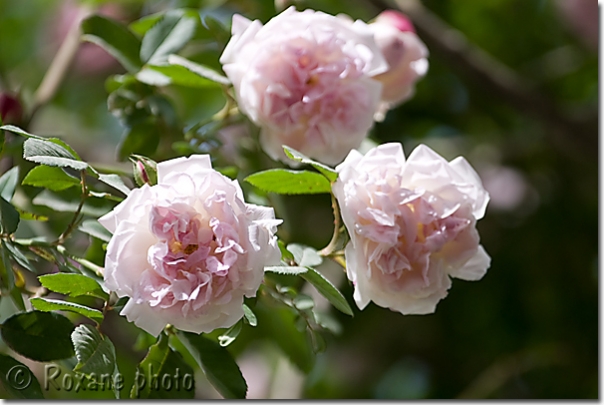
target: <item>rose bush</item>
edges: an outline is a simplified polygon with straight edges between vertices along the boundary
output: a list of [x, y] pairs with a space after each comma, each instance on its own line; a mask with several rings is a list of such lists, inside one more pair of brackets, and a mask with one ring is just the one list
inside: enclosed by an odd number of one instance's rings
[[490, 266], [490, 258], [479, 243], [479, 236], [475, 226], [476, 220], [483, 217], [489, 198], [476, 173], [463, 157], [448, 162], [425, 145], [421, 145], [414, 150], [406, 161], [400, 144], [390, 143], [373, 148], [364, 156], [353, 150], [337, 168], [340, 176], [332, 188], [341, 208], [342, 218], [351, 237], [345, 251], [348, 276], [355, 286], [354, 298], [359, 308], [363, 309], [370, 301], [404, 314], [424, 314], [434, 312], [437, 303], [446, 296], [451, 283], [450, 276], [466, 280], [479, 280]]
[[414, 27], [409, 19], [401, 13], [393, 10], [385, 10], [373, 22], [368, 25], [373, 32], [376, 43], [383, 54], [388, 64], [388, 70], [374, 77], [383, 84], [382, 101], [380, 109], [376, 115], [376, 119], [381, 120], [389, 108], [395, 107], [413, 96], [415, 83], [427, 73], [429, 64], [427, 59], [428, 51], [425, 45], [415, 33]]
[[286, 160], [281, 145], [287, 145], [323, 163], [334, 164], [340, 163], [350, 150], [359, 146], [373, 124], [373, 116], [379, 106], [382, 85], [371, 76], [384, 72], [388, 67], [373, 38], [373, 34], [365, 23], [310, 10], [298, 12], [292, 6], [263, 26], [259, 21], [251, 21], [239, 15], [233, 17], [231, 38], [220, 59], [224, 70], [234, 86], [240, 110], [261, 128], [260, 142], [266, 153], [274, 159]]
[[178, 158], [157, 164], [158, 184], [133, 190], [124, 201], [98, 221], [114, 234], [107, 248], [104, 277], [106, 287], [130, 299], [121, 313], [141, 328], [156, 336], [169, 323], [179, 329], [198, 333], [231, 326], [243, 316], [243, 298], [254, 296], [262, 280], [264, 265], [279, 264], [280, 253], [274, 233], [280, 221], [275, 219], [273, 209], [245, 203], [239, 184], [212, 170], [209, 155], [194, 155], [189, 158]]

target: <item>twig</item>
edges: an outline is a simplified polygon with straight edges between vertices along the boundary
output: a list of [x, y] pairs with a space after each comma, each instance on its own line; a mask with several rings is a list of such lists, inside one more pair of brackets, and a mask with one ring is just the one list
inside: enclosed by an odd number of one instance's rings
[[86, 182], [86, 170], [81, 170], [80, 172], [82, 191], [81, 199], [72, 219], [65, 230], [53, 244], [56, 245], [62, 245], [64, 242], [74, 229], [78, 221], [80, 213], [86, 200], [88, 197], [88, 188]]

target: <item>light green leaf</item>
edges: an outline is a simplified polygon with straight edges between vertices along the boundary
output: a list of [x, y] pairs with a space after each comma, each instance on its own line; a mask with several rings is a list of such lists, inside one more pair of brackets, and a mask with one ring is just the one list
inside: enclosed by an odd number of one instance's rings
[[210, 382], [224, 398], [231, 399], [245, 399], [247, 391], [247, 384], [238, 366], [227, 349], [223, 348], [219, 344], [200, 335], [188, 332], [180, 332], [179, 335], [181, 341], [190, 352], [200, 366]]
[[0, 197], [4, 198], [6, 201], [10, 202], [13, 196], [16, 187], [18, 183], [19, 171], [19, 167], [15, 166], [3, 174], [0, 178]]
[[93, 326], [89, 324], [81, 324], [75, 328], [71, 336], [78, 363], [73, 369], [87, 375], [91, 373], [112, 375], [116, 366], [116, 355], [114, 346], [108, 337], [102, 336], [98, 330]]
[[110, 232], [95, 219], [90, 219], [82, 222], [78, 229], [83, 232], [106, 242], [109, 242], [112, 236]]
[[64, 172], [61, 168], [41, 165], [33, 168], [25, 177], [22, 182], [23, 185], [28, 185], [38, 187], [43, 187], [55, 191], [60, 191], [72, 187], [76, 187], [80, 186], [80, 180]]
[[41, 284], [49, 290], [74, 297], [83, 296], [93, 296], [107, 301], [109, 297], [107, 293], [103, 290], [97, 281], [89, 277], [80, 274], [58, 273], [53, 274], [43, 275], [38, 277]]
[[222, 335], [218, 336], [218, 339], [220, 346], [225, 347], [231, 344], [237, 337], [241, 331], [242, 327], [242, 321], [240, 320], [227, 330]]
[[295, 266], [268, 266], [264, 267], [264, 272], [272, 272], [287, 275], [295, 275], [302, 274], [308, 271], [309, 270], [305, 267]]
[[137, 72], [143, 66], [139, 56], [141, 45], [140, 40], [124, 25], [118, 21], [97, 15], [88, 18], [82, 22], [83, 39], [96, 44], [100, 46], [113, 56], [130, 72]]
[[290, 195], [303, 194], [331, 193], [331, 186], [328, 180], [322, 175], [308, 171], [295, 171], [283, 169], [271, 169], [250, 175], [244, 180], [264, 191]]
[[128, 28], [133, 32], [141, 37], [152, 27], [165, 15], [162, 11], [157, 13], [151, 14], [143, 17], [129, 24]]
[[312, 268], [308, 267], [308, 271], [300, 276], [309, 282], [335, 307], [342, 312], [353, 317], [353, 312], [345, 298], [339, 290], [328, 280], [321, 274]]
[[[33, 213], [24, 211], [17, 208], [16, 208], [19, 214], [21, 220], [32, 220], [41, 221], [43, 222], [48, 221], [49, 218], [46, 216]], [[44, 167], [46, 166], [41, 166]]]
[[287, 246], [287, 250], [293, 254], [295, 262], [300, 266], [305, 267], [312, 267], [320, 265], [323, 261], [323, 258], [318, 254], [317, 250], [311, 247], [299, 244], [292, 243]]
[[48, 141], [35, 138], [28, 138], [24, 144], [24, 157], [25, 159], [33, 162], [50, 166], [65, 167], [70, 167], [76, 170], [83, 170], [87, 168], [89, 164], [76, 159], [74, 155], [64, 147], [53, 142]]
[[44, 399], [39, 381], [29, 368], [25, 365], [11, 357], [0, 353], [0, 380], [5, 391], [10, 395], [10, 399]]
[[304, 294], [299, 294], [293, 299], [293, 303], [296, 308], [301, 311], [308, 310], [314, 308], [315, 304], [313, 299], [309, 296]]
[[[190, 375], [192, 379], [195, 371], [187, 364], [179, 353], [172, 350], [168, 345], [168, 337], [162, 333], [158, 342], [150, 347], [147, 355], [138, 366], [139, 373], [147, 378], [146, 384], [140, 386], [135, 383], [130, 394], [130, 398], [150, 399], [192, 399], [194, 396], [194, 380], [188, 388], [184, 380], [186, 375]], [[180, 389], [164, 390], [159, 384], [159, 389], [153, 389], [151, 385], [151, 376], [157, 375], [161, 377], [165, 375], [172, 376], [179, 374], [181, 381], [179, 381]]]
[[31, 311], [14, 315], [5, 321], [0, 330], [2, 338], [7, 345], [16, 352], [30, 359], [42, 362], [53, 361], [68, 358], [74, 355], [72, 343], [70, 336], [75, 326], [64, 316], [54, 312]]
[[[45, 206], [59, 212], [76, 212], [80, 199], [74, 199], [66, 200], [55, 194], [47, 190], [44, 190], [36, 196], [31, 202], [35, 205]], [[99, 204], [92, 204], [93, 201], [102, 201], [100, 200], [92, 200], [87, 201], [82, 209], [82, 214], [97, 217], [99, 217], [105, 214], [111, 210], [111, 206], [107, 203]]]
[[161, 19], [146, 32], [142, 40], [140, 51], [140, 57], [143, 62], [150, 64], [158, 64], [166, 61], [167, 56], [182, 49], [193, 36], [199, 24], [199, 14], [193, 11], [187, 11], [180, 9], [168, 11]]
[[200, 76], [208, 79], [217, 83], [224, 85], [230, 85], [231, 83], [229, 79], [216, 71], [205, 66], [198, 64], [176, 55], [169, 55], [168, 60], [169, 64], [174, 65], [182, 66], [194, 73]]
[[31, 298], [30, 302], [34, 308], [45, 312], [49, 312], [59, 310], [74, 312], [87, 317], [99, 323], [101, 323], [104, 317], [101, 311], [76, 303], [58, 300], [43, 298]]
[[194, 73], [185, 67], [177, 65], [169, 65], [165, 66], [145, 66], [141, 71], [137, 73], [136, 78], [140, 81], [147, 84], [155, 86], [159, 86], [178, 85], [193, 88], [198, 88], [219, 87], [219, 84], [213, 81]]
[[245, 304], [242, 305], [244, 316], [248, 323], [253, 327], [257, 326], [257, 319], [253, 311]]
[[311, 159], [299, 152], [292, 148], [288, 146], [284, 145], [283, 148], [286, 155], [291, 159], [299, 163], [308, 164], [312, 166], [324, 175], [330, 182], [334, 182], [338, 178], [338, 173], [333, 169], [321, 163], [315, 161]]
[[27, 132], [22, 129], [12, 125], [7, 125], [0, 127], [0, 130], [6, 130], [25, 137], [53, 143], [62, 147], [68, 151], [74, 157], [78, 160], [82, 160], [81, 159], [75, 150], [70, 146], [59, 138], [49, 137], [42, 137], [37, 135], [31, 134]]
[[120, 177], [116, 174], [99, 174], [98, 180], [118, 190], [127, 196], [130, 192], [130, 189], [126, 186]]

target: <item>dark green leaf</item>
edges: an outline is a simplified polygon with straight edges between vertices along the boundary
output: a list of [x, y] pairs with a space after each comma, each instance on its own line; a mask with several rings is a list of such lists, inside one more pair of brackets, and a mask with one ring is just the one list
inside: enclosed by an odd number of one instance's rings
[[10, 398], [21, 399], [44, 399], [39, 381], [28, 367], [11, 357], [0, 353], [0, 380], [5, 390], [10, 396]]
[[152, 155], [157, 149], [160, 139], [160, 133], [157, 124], [151, 120], [146, 120], [138, 123], [127, 130], [118, 148], [118, 158], [121, 160], [125, 160], [129, 155], [133, 154]]
[[56, 273], [55, 274], [51, 274], [39, 276], [39, 280], [41, 285], [52, 291], [73, 297], [83, 296], [85, 295], [100, 298], [106, 301], [109, 298], [107, 293], [103, 291], [101, 287], [97, 281], [89, 277], [80, 274]]
[[76, 158], [76, 160], [81, 160], [81, 159], [75, 150], [70, 146], [59, 138], [49, 137], [48, 138], [35, 135], [29, 133], [19, 128], [12, 125], [6, 125], [1, 127], [0, 126], [0, 130], [4, 130], [12, 132], [27, 138], [31, 138], [47, 142], [50, 142], [60, 146], [68, 151], [72, 156]]
[[[161, 333], [159, 340], [155, 345], [151, 346], [147, 355], [138, 366], [138, 376], [143, 378], [136, 378], [130, 396], [131, 398], [152, 399], [192, 399], [194, 396], [194, 381], [192, 381], [194, 373], [193, 369], [187, 364], [179, 353], [172, 350], [168, 345], [168, 337]], [[164, 376], [173, 377], [170, 379], [171, 385], [171, 389], [162, 389]], [[185, 383], [186, 375], [190, 376], [191, 380], [191, 384]], [[174, 389], [177, 383], [174, 381], [178, 375], [178, 389]], [[160, 380], [155, 383], [152, 382], [153, 376], [158, 376], [155, 380]]]
[[246, 397], [247, 389], [247, 385], [243, 376], [238, 366], [227, 349], [223, 348], [219, 344], [200, 335], [187, 332], [180, 332], [181, 341], [191, 353], [204, 372], [210, 382], [224, 398], [231, 399], [242, 399]]
[[318, 254], [316, 249], [306, 246], [299, 244], [292, 243], [287, 246], [287, 250], [293, 254], [295, 262], [300, 266], [305, 267], [311, 267], [320, 265], [323, 261], [323, 258]]
[[302, 277], [309, 282], [335, 307], [342, 312], [353, 317], [353, 312], [345, 298], [339, 290], [328, 280], [321, 274], [312, 268], [309, 267], [306, 273], [301, 274]]
[[193, 62], [179, 56], [175, 55], [169, 55], [168, 60], [169, 64], [174, 65], [182, 66], [194, 73], [200, 76], [208, 79], [215, 82], [223, 85], [227, 85], [231, 84], [230, 80], [226, 77], [212, 69]]
[[6, 240], [3, 246], [10, 252], [10, 256], [20, 265], [24, 268], [30, 271], [35, 273], [36, 269], [32, 266], [29, 260], [21, 250], [15, 245], [14, 241]]
[[264, 269], [265, 272], [271, 272], [288, 275], [295, 275], [302, 274], [308, 271], [309, 270], [305, 267], [295, 266], [266, 266]]
[[5, 200], [10, 202], [13, 196], [16, 187], [18, 183], [19, 171], [19, 167], [15, 166], [3, 174], [0, 178], [0, 197], [4, 198]]
[[96, 44], [100, 46], [113, 56], [130, 72], [136, 72], [143, 66], [139, 56], [141, 45], [140, 41], [126, 26], [119, 22], [108, 18], [96, 15], [86, 19], [82, 23], [83, 39]]
[[210, 15], [208, 14], [203, 17], [203, 25], [216, 40], [220, 44], [218, 45], [224, 46], [229, 40], [231, 36], [230, 30], [226, 27], [219, 21]]
[[3, 233], [7, 234], [11, 234], [15, 232], [17, 228], [20, 221], [20, 217], [18, 212], [13, 205], [8, 202], [3, 198], [0, 197], [0, 223]]
[[99, 174], [98, 180], [118, 190], [127, 196], [130, 192], [130, 189], [126, 186], [120, 177], [116, 174]]
[[23, 185], [28, 185], [38, 187], [44, 187], [53, 191], [60, 191], [72, 187], [76, 187], [80, 186], [80, 180], [67, 174], [61, 168], [41, 165], [33, 168], [25, 177], [22, 182]]
[[4, 240], [0, 240], [0, 274], [2, 278], [3, 284], [7, 289], [11, 291], [15, 289], [15, 277], [12, 268], [12, 264], [10, 258], [9, 251]]
[[314, 172], [306, 171], [295, 171], [283, 169], [271, 169], [250, 175], [244, 180], [266, 192], [273, 192], [279, 194], [295, 195], [296, 194], [306, 194], [331, 193], [331, 186], [328, 180], [322, 175]]
[[253, 311], [245, 304], [242, 305], [242, 306], [245, 318], [250, 325], [254, 327], [257, 326], [257, 319]]
[[241, 331], [243, 322], [240, 319], [239, 321], [222, 334], [223, 335], [218, 336], [218, 339], [220, 346], [225, 347], [231, 344], [237, 337]]
[[197, 12], [177, 9], [168, 11], [161, 19], [146, 32], [142, 40], [140, 51], [140, 57], [143, 62], [150, 64], [155, 64], [167, 61], [167, 56], [178, 51], [184, 47], [194, 34], [199, 23], [199, 16]]
[[333, 169], [321, 163], [315, 161], [311, 159], [299, 152], [292, 148], [288, 146], [284, 145], [283, 148], [286, 155], [291, 159], [299, 163], [308, 164], [312, 166], [324, 175], [330, 182], [334, 182], [338, 178], [338, 173]]
[[155, 86], [159, 86], [178, 85], [193, 88], [200, 88], [217, 87], [220, 85], [215, 82], [199, 75], [182, 66], [176, 65], [169, 65], [165, 66], [145, 66], [136, 76], [138, 80], [144, 83]]
[[83, 170], [87, 168], [88, 164], [79, 160], [68, 150], [62, 146], [52, 142], [35, 138], [28, 138], [24, 144], [24, 157], [25, 159], [33, 162], [50, 166], [65, 167], [70, 167], [76, 170]]
[[75, 326], [65, 317], [55, 312], [33, 311], [14, 315], [5, 321], [1, 329], [2, 338], [7, 345], [16, 352], [30, 359], [43, 362], [64, 359], [74, 355], [70, 336]]
[[82, 222], [78, 229], [83, 232], [106, 242], [109, 242], [112, 236], [110, 232], [95, 219], [89, 219], [91, 220], [86, 220]]
[[116, 355], [114, 346], [108, 337], [102, 336], [96, 328], [88, 324], [81, 324], [75, 328], [71, 336], [78, 363], [73, 370], [88, 375], [91, 373], [112, 375], [116, 366]]
[[30, 302], [34, 308], [41, 311], [48, 312], [59, 310], [74, 312], [89, 318], [99, 323], [100, 324], [104, 318], [102, 312], [96, 309], [90, 308], [83, 305], [71, 302], [37, 297], [39, 298], [31, 298]]

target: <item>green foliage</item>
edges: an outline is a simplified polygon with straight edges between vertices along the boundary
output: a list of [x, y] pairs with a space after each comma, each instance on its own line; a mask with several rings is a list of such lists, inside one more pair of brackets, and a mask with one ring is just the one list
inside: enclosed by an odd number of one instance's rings
[[179, 56], [175, 55], [170, 55], [168, 58], [168, 62], [172, 65], [181, 66], [185, 68], [191, 72], [203, 78], [205, 78], [222, 85], [230, 85], [230, 80], [226, 77], [217, 72], [212, 69], [194, 62], [188, 60]]
[[78, 230], [108, 243], [113, 235], [102, 225], [95, 219], [90, 219], [82, 222], [78, 228]]
[[225, 347], [229, 345], [234, 342], [237, 337], [240, 333], [243, 325], [243, 321], [239, 319], [239, 321], [229, 328], [221, 335], [218, 338], [220, 346]]
[[10, 398], [19, 399], [44, 399], [39, 381], [33, 373], [27, 366], [11, 357], [0, 353], [0, 379], [3, 387], [10, 396]]
[[220, 84], [194, 72], [181, 65], [173, 64], [174, 65], [159, 66], [147, 65], [139, 72], [136, 75], [137, 80], [149, 85], [156, 86], [160, 86], [177, 85], [186, 87], [202, 89], [221, 86]]
[[297, 275], [302, 274], [308, 271], [309, 270], [305, 267], [297, 266], [268, 266], [264, 267], [264, 272], [272, 272], [285, 275]]
[[308, 271], [301, 274], [301, 277], [312, 284], [324, 297], [328, 299], [330, 303], [339, 310], [348, 315], [353, 316], [353, 312], [345, 298], [342, 294], [333, 284], [317, 271], [312, 268], [308, 267]]
[[97, 297], [105, 301], [109, 298], [108, 294], [104, 291], [96, 280], [86, 276], [78, 274], [72, 274], [56, 273], [41, 276], [38, 278], [42, 286], [47, 288], [52, 291], [67, 295], [72, 297], [87, 296]]
[[279, 194], [293, 195], [298, 194], [307, 194], [330, 193], [331, 189], [329, 181], [323, 176], [317, 173], [306, 171], [295, 171], [283, 169], [271, 169], [255, 173], [245, 178], [245, 181], [266, 192], [273, 192]]
[[4, 173], [0, 178], [0, 197], [10, 202], [13, 196], [16, 187], [18, 183], [19, 173], [19, 167], [15, 166]]
[[74, 353], [70, 336], [75, 326], [64, 316], [53, 312], [32, 311], [13, 315], [3, 323], [1, 330], [2, 338], [7, 345], [16, 352], [30, 359], [41, 362], [65, 359], [71, 357]]
[[96, 44], [100, 46], [114, 57], [130, 72], [136, 72], [142, 67], [142, 63], [140, 59], [139, 54], [141, 47], [141, 41], [125, 26], [119, 22], [109, 18], [93, 15], [82, 22], [83, 39]]
[[147, 118], [136, 123], [131, 127], [126, 129], [124, 136], [118, 148], [118, 158], [123, 161], [133, 154], [151, 155], [155, 153], [159, 144], [161, 136], [160, 130], [152, 118]]
[[17, 229], [18, 225], [20, 221], [20, 217], [19, 212], [15, 209], [13, 205], [8, 202], [3, 198], [0, 197], [0, 226], [3, 234], [10, 234], [14, 233]]
[[75, 328], [71, 336], [76, 356], [78, 362], [74, 369], [89, 376], [91, 373], [102, 374], [113, 374], [117, 369], [115, 349], [111, 341], [100, 333], [96, 328], [88, 324], [81, 324]]
[[76, 170], [84, 170], [88, 168], [88, 164], [77, 159], [72, 153], [62, 146], [56, 143], [35, 138], [28, 138], [24, 144], [24, 157], [25, 159], [33, 162], [50, 166], [63, 167], [70, 167]]
[[[184, 375], [193, 375], [193, 370], [183, 359], [181, 355], [170, 348], [168, 344], [169, 340], [166, 335], [161, 334], [157, 343], [150, 347], [146, 357], [142, 360], [138, 367], [137, 377], [131, 391], [130, 398], [150, 399], [170, 399], [174, 398], [185, 399], [190, 399], [194, 397], [194, 384], [190, 390], [182, 388], [182, 381], [178, 381], [181, 384], [180, 389], [162, 389], [162, 381], [165, 376], [171, 377], [175, 380], [177, 375], [184, 380]], [[177, 383], [172, 380], [172, 388]]]
[[150, 28], [146, 32], [143, 37], [140, 50], [140, 58], [143, 62], [151, 65], [160, 64], [167, 61], [167, 56], [182, 49], [193, 36], [199, 24], [199, 15], [196, 11], [177, 9], [169, 11]]
[[242, 306], [244, 313], [244, 318], [250, 326], [254, 327], [257, 326], [257, 319], [253, 311], [245, 304], [242, 305]]
[[292, 160], [296, 162], [304, 164], [308, 164], [315, 168], [327, 178], [330, 182], [334, 182], [338, 176], [337, 172], [331, 168], [319, 162], [313, 160], [309, 158], [303, 154], [288, 146], [284, 145], [283, 148], [286, 155]]
[[30, 302], [35, 309], [46, 312], [60, 310], [73, 312], [89, 318], [100, 324], [104, 317], [101, 311], [72, 302], [43, 298], [37, 297], [39, 298], [31, 298]]
[[179, 332], [178, 335], [181, 341], [190, 352], [199, 365], [210, 382], [225, 399], [242, 399], [246, 397], [247, 389], [247, 384], [238, 366], [228, 351], [217, 343], [200, 335], [188, 332]]
[[60, 191], [72, 187], [76, 187], [80, 186], [80, 180], [68, 174], [59, 167], [45, 166], [41, 165], [33, 168], [25, 177], [22, 182], [23, 185], [28, 185], [38, 187], [43, 187], [53, 191]]
[[116, 174], [98, 174], [98, 180], [110, 186], [124, 194], [127, 195], [130, 193], [130, 189], [126, 186], [121, 178]]

